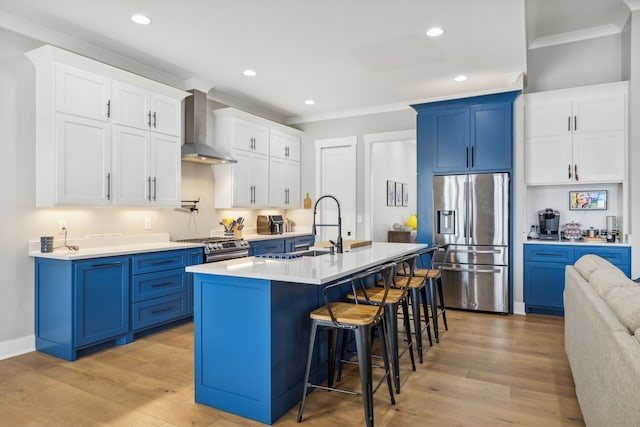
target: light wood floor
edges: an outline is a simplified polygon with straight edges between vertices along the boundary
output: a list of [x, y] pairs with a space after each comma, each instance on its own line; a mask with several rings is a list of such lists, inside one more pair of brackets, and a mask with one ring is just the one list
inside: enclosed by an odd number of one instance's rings
[[[439, 343], [428, 349], [424, 363], [411, 372], [407, 354], [402, 360], [402, 387], [395, 406], [390, 406], [385, 387], [375, 394], [375, 424], [381, 426], [584, 426], [576, 398], [570, 371], [563, 347], [563, 323], [561, 318], [542, 316], [502, 316], [449, 310], [449, 331], [444, 333]], [[190, 323], [82, 358], [75, 362], [67, 362], [35, 352], [0, 361], [0, 426], [258, 426], [263, 425], [193, 402], [193, 329]], [[364, 426], [361, 400], [357, 397], [317, 390], [309, 395], [302, 424], [296, 424], [296, 406], [274, 425], [280, 426]], [[352, 386], [358, 383], [355, 367], [347, 369], [343, 383]]]

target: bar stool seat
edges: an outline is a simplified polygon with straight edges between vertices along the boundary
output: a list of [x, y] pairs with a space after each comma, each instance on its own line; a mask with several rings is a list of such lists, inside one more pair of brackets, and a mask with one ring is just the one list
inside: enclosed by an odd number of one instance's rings
[[[385, 324], [382, 320], [386, 298], [389, 291], [395, 264], [391, 263], [372, 269], [348, 279], [341, 280], [325, 287], [322, 293], [324, 305], [310, 313], [311, 323], [310, 340], [307, 355], [302, 397], [298, 413], [297, 421], [301, 423], [307, 394], [310, 388], [317, 388], [349, 394], [362, 396], [365, 415], [366, 427], [373, 427], [374, 423], [373, 402], [373, 394], [386, 379], [391, 404], [395, 404], [389, 365], [389, 359]], [[346, 390], [333, 387], [333, 377], [335, 370], [335, 351], [337, 335], [341, 331], [354, 331], [360, 376], [361, 392]], [[327, 295], [335, 289], [348, 285], [354, 286], [355, 282], [363, 283], [362, 278], [374, 274], [380, 274], [385, 284], [385, 290], [379, 306], [349, 303], [338, 301], [329, 301]], [[313, 384], [309, 382], [316, 338], [319, 329], [327, 330], [329, 334], [328, 345], [328, 364], [327, 385]], [[379, 327], [381, 339], [381, 346], [385, 373], [374, 390], [372, 380], [372, 354], [371, 349], [372, 331], [374, 327]]]

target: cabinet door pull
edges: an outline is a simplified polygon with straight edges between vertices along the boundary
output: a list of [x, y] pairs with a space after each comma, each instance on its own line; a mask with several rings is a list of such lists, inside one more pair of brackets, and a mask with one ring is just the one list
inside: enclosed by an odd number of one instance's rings
[[173, 263], [175, 261], [171, 260], [165, 260], [161, 261], [153, 262], [151, 264], [154, 266], [164, 265]]
[[111, 186], [111, 175], [110, 171], [107, 175], [107, 194], [106, 196], [107, 200], [110, 200], [111, 196], [110, 190]]
[[563, 254], [553, 253], [537, 253], [534, 255], [538, 256], [551, 257], [559, 257], [563, 256]]
[[571, 116], [568, 116], [568, 129], [566, 130], [571, 131]]
[[577, 170], [577, 165], [578, 164], [574, 165], [574, 176], [576, 181], [579, 181], [579, 178]]
[[156, 112], [154, 112], [153, 115], [153, 127], [156, 128]]
[[153, 200], [156, 201], [157, 199], [157, 177], [154, 177], [153, 180], [153, 185], [154, 189], [153, 194]]
[[109, 99], [107, 102], [107, 114], [106, 112], [107, 118], [110, 118], [110, 112], [111, 102]]
[[150, 313], [153, 315], [158, 314], [169, 311], [173, 310], [176, 307], [172, 306], [170, 306], [160, 309], [154, 310]]
[[160, 283], [157, 283], [152, 285], [151, 287], [153, 288], [169, 286], [173, 284], [175, 282], [164, 282]]
[[151, 201], [151, 178], [149, 175], [148, 180], [148, 201]]
[[467, 146], [465, 149], [466, 165], [467, 169], [469, 166], [469, 149]]
[[472, 146], [471, 149], [471, 167], [473, 168], [475, 165], [475, 146]]
[[577, 131], [577, 116], [574, 116], [574, 131]]
[[572, 164], [568, 164], [568, 179], [571, 179], [572, 178], [571, 165]]
[[150, 128], [151, 126], [151, 111], [148, 111], [148, 123], [147, 123]]
[[103, 263], [99, 264], [95, 264], [91, 265], [91, 268], [98, 268], [111, 267], [119, 265], [121, 265], [121, 261], [115, 261], [113, 262]]

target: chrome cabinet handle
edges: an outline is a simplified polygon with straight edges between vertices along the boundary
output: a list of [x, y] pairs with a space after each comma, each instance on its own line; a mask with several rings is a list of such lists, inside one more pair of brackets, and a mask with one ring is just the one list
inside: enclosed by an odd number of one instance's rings
[[149, 175], [148, 180], [148, 201], [151, 201], [151, 178]]
[[579, 178], [577, 170], [577, 165], [578, 164], [574, 165], [574, 172], [575, 180], [578, 181], [579, 181]]
[[148, 111], [148, 120], [147, 124], [150, 128], [151, 126], [151, 111]]
[[577, 131], [577, 116], [574, 116], [574, 131]]
[[568, 179], [571, 179], [572, 178], [571, 165], [572, 164], [568, 164]]
[[169, 311], [173, 310], [176, 307], [172, 306], [168, 306], [170, 307], [167, 307], [160, 309], [153, 310], [151, 313], [152, 315], [154, 314], [158, 314]]
[[107, 194], [106, 196], [107, 200], [110, 200], [111, 196], [110, 190], [111, 184], [111, 175], [110, 171], [107, 175]]
[[157, 199], [157, 177], [154, 177], [153, 180], [154, 192], [153, 196], [153, 200], [156, 201]]
[[154, 112], [153, 115], [153, 127], [156, 128], [156, 112]]
[[568, 131], [571, 131], [571, 116], [568, 116]]
[[91, 268], [98, 268], [109, 267], [114, 266], [121, 265], [121, 262], [119, 261], [115, 261], [113, 262], [112, 262], [96, 264], [91, 265]]
[[107, 114], [106, 112], [107, 118], [110, 118], [111, 101], [110, 99], [107, 103]]

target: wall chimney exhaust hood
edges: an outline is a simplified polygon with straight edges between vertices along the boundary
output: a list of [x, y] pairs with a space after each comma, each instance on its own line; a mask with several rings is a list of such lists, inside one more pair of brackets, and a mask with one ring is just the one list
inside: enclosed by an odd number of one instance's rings
[[209, 165], [231, 163], [238, 163], [235, 159], [206, 144], [207, 98], [206, 93], [195, 89], [188, 91], [193, 94], [185, 99], [185, 142], [182, 146], [181, 153], [182, 160]]

